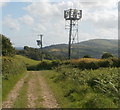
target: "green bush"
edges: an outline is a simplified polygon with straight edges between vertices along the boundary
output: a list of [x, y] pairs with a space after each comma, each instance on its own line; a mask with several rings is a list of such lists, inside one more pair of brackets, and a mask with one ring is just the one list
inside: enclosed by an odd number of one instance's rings
[[2, 40], [2, 55], [5, 56], [15, 56], [16, 51], [15, 48], [13, 48], [11, 41], [6, 37], [5, 36], [0, 34], [0, 36]]
[[61, 61], [59, 60], [52, 60], [51, 64], [52, 62], [52, 67], [56, 67], [60, 65], [61, 63]]
[[83, 58], [75, 60], [71, 60], [70, 64], [74, 67], [77, 68], [84, 70], [85, 69], [97, 69], [103, 67], [120, 67], [120, 58], [110, 57], [111, 58], [103, 59], [99, 59], [87, 58]]
[[30, 66], [26, 69], [31, 70], [48, 70], [59, 66], [60, 64], [61, 66], [61, 61], [57, 60], [53, 60], [51, 61], [43, 61], [41, 62], [37, 65]]
[[109, 58], [109, 60], [111, 60], [113, 62], [112, 67], [120, 67], [120, 58], [116, 58], [112, 57], [114, 58]]
[[83, 56], [83, 58], [91, 58], [91, 56], [90, 55], [87, 55]]
[[104, 53], [102, 56], [102, 59], [105, 59], [113, 57], [114, 56], [110, 53], [106, 53], [108, 52]]
[[[59, 84], [64, 94], [64, 97], [68, 100], [72, 107], [89, 108], [116, 108], [118, 107], [119, 95], [118, 80], [119, 82], [118, 73], [119, 68], [100, 68], [96, 70], [81, 70], [77, 68], [72, 68], [65, 65], [63, 66], [59, 66], [59, 72], [57, 69], [57, 73], [52, 76], [52, 79], [54, 83]], [[106, 59], [106, 61], [105, 64], [107, 61]], [[103, 64], [102, 66], [104, 66]]]
[[52, 67], [52, 63], [49, 61], [42, 61], [42, 62], [38, 64], [37, 68], [38, 70], [51, 69]]
[[85, 61], [81, 62], [83, 61], [79, 62], [78, 67], [81, 69], [97, 69], [98, 67], [98, 63], [93, 61], [94, 62], [83, 62]]
[[25, 71], [26, 71], [26, 67], [25, 64], [21, 61], [13, 57], [2, 57], [2, 72], [3, 76], [6, 76], [8, 74], [16, 74], [21, 73]]
[[98, 66], [101, 67], [111, 67], [113, 64], [112, 60], [106, 59], [105, 60], [101, 60], [98, 62]]

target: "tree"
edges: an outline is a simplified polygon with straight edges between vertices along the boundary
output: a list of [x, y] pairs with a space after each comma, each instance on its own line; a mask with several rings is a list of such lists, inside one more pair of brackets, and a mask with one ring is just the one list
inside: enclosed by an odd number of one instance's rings
[[90, 55], [87, 55], [83, 56], [83, 58], [91, 58], [91, 56]]
[[6, 37], [5, 36], [0, 34], [0, 36], [2, 40], [2, 55], [5, 56], [14, 56], [16, 52], [15, 49], [12, 45], [11, 41]]
[[114, 56], [110, 53], [107, 52], [102, 55], [102, 59], [106, 59]]

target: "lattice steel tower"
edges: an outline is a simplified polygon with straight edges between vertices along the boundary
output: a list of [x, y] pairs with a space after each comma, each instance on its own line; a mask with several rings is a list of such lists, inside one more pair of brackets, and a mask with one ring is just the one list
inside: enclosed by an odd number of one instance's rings
[[82, 10], [72, 9], [68, 9], [70, 10], [65, 10], [64, 12], [64, 16], [65, 20], [70, 24], [65, 26], [68, 26], [69, 30], [70, 28], [69, 33], [69, 41], [68, 54], [68, 58], [71, 59], [71, 42], [72, 44], [77, 36], [78, 38], [78, 19], [79, 21], [82, 17]]

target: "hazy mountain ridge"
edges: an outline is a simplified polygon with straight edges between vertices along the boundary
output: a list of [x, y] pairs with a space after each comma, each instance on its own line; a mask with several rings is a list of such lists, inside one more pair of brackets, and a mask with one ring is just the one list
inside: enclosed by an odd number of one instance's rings
[[[116, 56], [118, 55], [118, 40], [116, 39], [117, 40], [109, 39], [95, 39], [91, 40], [85, 41], [78, 43], [72, 45], [72, 57], [76, 58], [80, 57], [79, 58], [84, 56], [85, 55], [91, 55], [91, 57], [93, 57], [100, 58], [103, 53], [105, 52], [109, 52]], [[56, 45], [52, 45], [44, 48], [44, 50], [45, 50], [54, 55], [55, 54], [62, 54], [60, 55], [66, 56], [67, 54], [68, 49], [68, 45], [66, 44], [60, 44]], [[51, 50], [56, 49], [60, 51], [53, 51]]]
[[[108, 52], [116, 56], [118, 56], [118, 40], [116, 39], [117, 40], [107, 39], [91, 39], [93, 40], [89, 40], [74, 44], [70, 47], [72, 47], [71, 50], [72, 50], [71, 53], [71, 57], [74, 58], [81, 58], [85, 55], [90, 55], [92, 57], [97, 58], [101, 58], [101, 57], [104, 52]], [[65, 58], [65, 60], [68, 56], [68, 44], [55, 44], [57, 45], [52, 45], [44, 47], [43, 46], [43, 50], [44, 54], [51, 56], [54, 58], [63, 59]], [[40, 54], [39, 51], [39, 49], [36, 50], [36, 51], [38, 55]], [[32, 50], [28, 51], [31, 53], [28, 54], [33, 54], [30, 52], [34, 51]], [[19, 49], [23, 49], [21, 48], [19, 47]]]

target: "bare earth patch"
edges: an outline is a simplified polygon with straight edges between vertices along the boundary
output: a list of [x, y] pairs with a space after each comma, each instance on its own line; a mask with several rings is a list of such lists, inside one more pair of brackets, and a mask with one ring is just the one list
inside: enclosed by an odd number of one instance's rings
[[27, 104], [28, 108], [35, 108], [36, 105], [35, 102], [37, 99], [36, 94], [35, 96], [35, 92], [36, 80], [34, 76], [33, 76], [35, 74], [33, 72], [29, 73], [32, 74], [33, 77], [31, 78], [29, 82], [28, 83], [28, 89], [27, 93], [28, 99], [28, 106]]
[[16, 99], [19, 94], [19, 92], [21, 88], [23, 85], [25, 79], [26, 77], [27, 79], [28, 75], [27, 73], [24, 77], [24, 78], [23, 78], [17, 82], [17, 83], [8, 95], [7, 99], [5, 99], [7, 100], [2, 103], [2, 108], [12, 108], [13, 105]]
[[43, 98], [43, 107], [46, 108], [59, 108], [59, 106], [57, 102], [49, 88], [43, 77], [40, 72], [35, 72], [38, 74], [40, 87], [41, 87], [41, 95]]
[[30, 79], [28, 83], [28, 89], [26, 95], [27, 93], [27, 107], [30, 108], [40, 108], [38, 107], [42, 108], [40, 107], [45, 108], [59, 108], [59, 106], [51, 91], [46, 82], [44, 79], [44, 78], [41, 73], [43, 72], [37, 71], [30, 71], [32, 72], [27, 72], [29, 73], [25, 75], [24, 78], [23, 78], [20, 80], [18, 82], [11, 91], [8, 95], [7, 99], [5, 99], [7, 100], [3, 102], [2, 107], [5, 108], [12, 108], [14, 103], [15, 102], [17, 97], [19, 96], [19, 92], [23, 86], [25, 79], [31, 74], [32, 74]]

